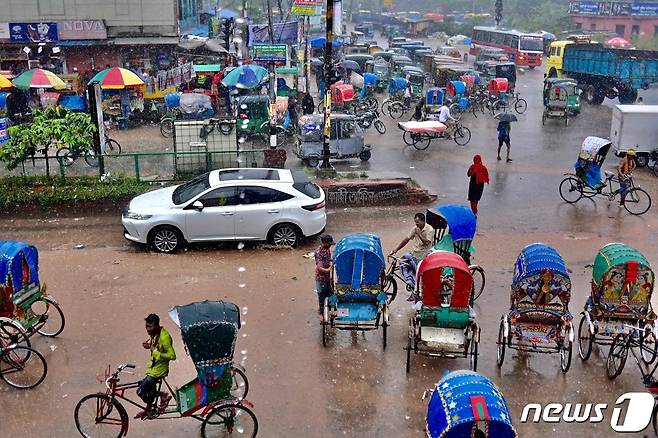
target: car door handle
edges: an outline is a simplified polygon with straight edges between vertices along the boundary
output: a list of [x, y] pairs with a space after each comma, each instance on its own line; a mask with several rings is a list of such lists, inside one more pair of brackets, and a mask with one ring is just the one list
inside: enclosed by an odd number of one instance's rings
[[280, 210], [268, 210], [268, 213], [272, 214], [276, 214], [280, 213]]
[[235, 213], [231, 212], [223, 212], [222, 215], [225, 216], [231, 216]]

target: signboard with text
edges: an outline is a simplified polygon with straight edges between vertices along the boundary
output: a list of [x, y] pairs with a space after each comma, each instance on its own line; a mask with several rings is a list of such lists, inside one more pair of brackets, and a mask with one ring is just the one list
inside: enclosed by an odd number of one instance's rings
[[321, 15], [321, 5], [315, 0], [294, 0], [291, 10], [292, 15], [307, 16]]
[[283, 44], [276, 44], [272, 45], [266, 44], [254, 44], [253, 49], [253, 60], [259, 62], [268, 62], [285, 63], [287, 59], [287, 45]]
[[107, 31], [103, 21], [101, 20], [68, 20], [58, 22], [58, 35], [60, 40], [76, 40], [99, 39], [107, 39]]
[[585, 0], [572, 0], [569, 4], [569, 14], [608, 16], [658, 16], [658, 1], [637, 1], [633, 2], [621, 1], [607, 1]]
[[[292, 21], [294, 22], [278, 23], [273, 24], [273, 44], [297, 44], [298, 34], [298, 21]], [[249, 26], [249, 47], [259, 43], [270, 44], [269, 33], [269, 28], [267, 24], [254, 24]]]
[[22, 43], [41, 42], [53, 42], [58, 41], [57, 23], [52, 22], [42, 22], [38, 23], [9, 23], [9, 37], [12, 42]]

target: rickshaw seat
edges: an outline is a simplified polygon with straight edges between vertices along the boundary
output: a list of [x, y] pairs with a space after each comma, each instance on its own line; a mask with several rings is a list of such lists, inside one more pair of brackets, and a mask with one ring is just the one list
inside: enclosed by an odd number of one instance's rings
[[[519, 310], [517, 314], [517, 322], [526, 323], [534, 323], [552, 325], [556, 325], [561, 324], [563, 315], [555, 311], [535, 308], [533, 309]], [[567, 312], [569, 316], [571, 315]]]
[[472, 319], [471, 311], [468, 309], [455, 309], [448, 307], [422, 307], [419, 314], [422, 327], [454, 328], [463, 329], [468, 326]]
[[363, 302], [339, 302], [338, 309], [338, 315], [336, 319], [339, 321], [371, 321], [377, 318], [378, 311], [378, 307], [375, 303]]

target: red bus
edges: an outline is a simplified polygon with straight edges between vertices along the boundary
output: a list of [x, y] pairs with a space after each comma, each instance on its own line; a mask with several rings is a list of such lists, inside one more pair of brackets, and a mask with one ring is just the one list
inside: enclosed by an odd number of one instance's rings
[[527, 66], [531, 69], [541, 65], [544, 47], [542, 35], [538, 33], [527, 33], [511, 30], [498, 29], [493, 27], [478, 27], [473, 28], [473, 34], [472, 43], [470, 51], [470, 55], [476, 55], [478, 46], [496, 47], [505, 50], [509, 55], [510, 60], [519, 66]]

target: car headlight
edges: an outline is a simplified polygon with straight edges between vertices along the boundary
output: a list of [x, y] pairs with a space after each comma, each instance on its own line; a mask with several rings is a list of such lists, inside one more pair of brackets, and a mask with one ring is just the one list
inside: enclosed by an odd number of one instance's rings
[[125, 218], [135, 220], [146, 220], [150, 219], [153, 215], [147, 215], [135, 213], [136, 212], [127, 211], [124, 215]]

